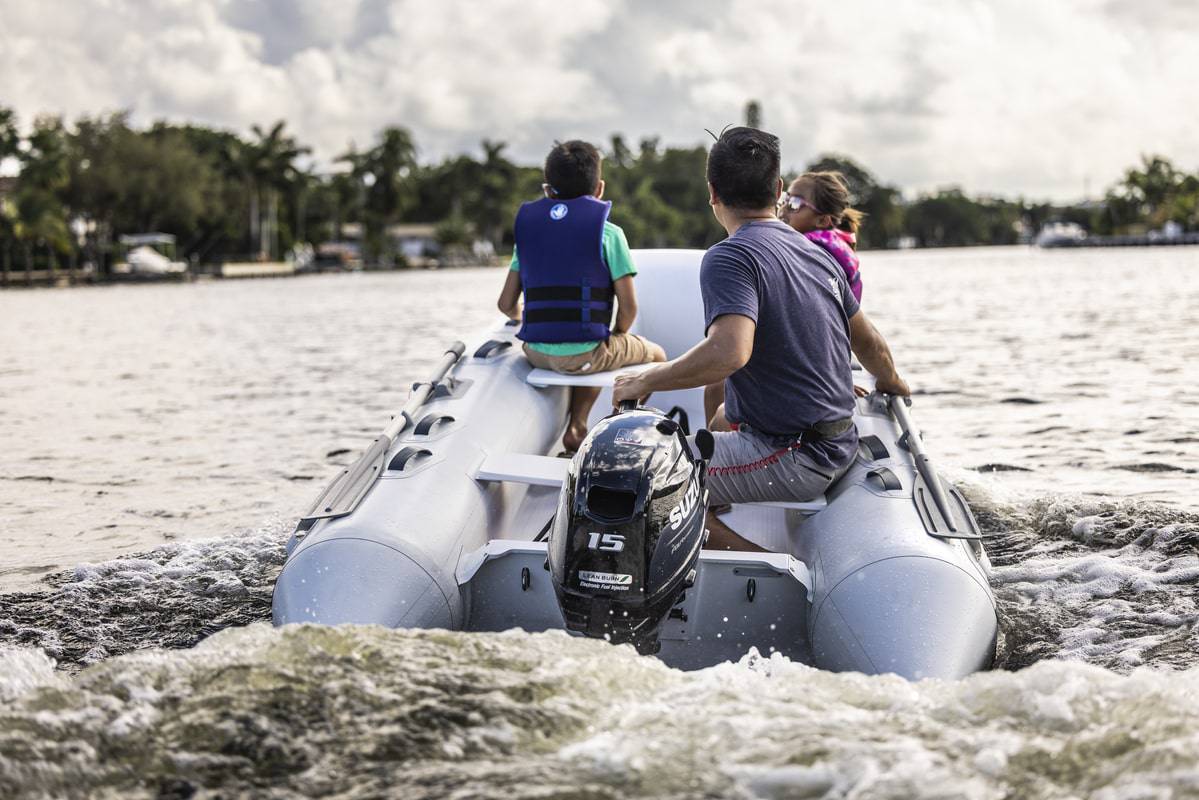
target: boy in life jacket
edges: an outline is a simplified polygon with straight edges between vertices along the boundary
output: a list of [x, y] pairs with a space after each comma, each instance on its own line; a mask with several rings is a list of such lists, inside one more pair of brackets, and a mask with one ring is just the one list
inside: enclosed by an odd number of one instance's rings
[[804, 173], [793, 181], [780, 202], [779, 218], [827, 251], [843, 269], [852, 292], [857, 300], [861, 301], [862, 289], [859, 262], [856, 252], [856, 234], [863, 216], [862, 212], [849, 207], [849, 194], [847, 185], [841, 173], [833, 171]]
[[[524, 343], [524, 353], [533, 366], [567, 374], [583, 374], [613, 370], [632, 365], [667, 360], [661, 346], [628, 332], [638, 312], [632, 277], [636, 274], [624, 231], [607, 220], [612, 203], [601, 200], [604, 191], [599, 150], [589, 143], [574, 140], [556, 144], [545, 160], [543, 189], [545, 198], [522, 204], [514, 222], [515, 246], [508, 275], [497, 304], [501, 312], [523, 323], [517, 335]], [[575, 452], [587, 433], [587, 419], [601, 388], [571, 386], [569, 421], [562, 443], [566, 451]]]

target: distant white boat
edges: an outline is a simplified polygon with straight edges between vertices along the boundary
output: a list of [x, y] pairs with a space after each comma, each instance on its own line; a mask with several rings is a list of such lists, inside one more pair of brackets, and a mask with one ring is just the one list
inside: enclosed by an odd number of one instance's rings
[[158, 276], [179, 275], [187, 272], [189, 264], [174, 259], [175, 247], [175, 236], [168, 234], [153, 233], [137, 235], [122, 236], [119, 243], [125, 254], [125, 258], [113, 265], [113, 274], [132, 276]]
[[[186, 262], [173, 261], [148, 246], [144, 245], [130, 251], [124, 264], [128, 273], [148, 275], [155, 274], [175, 274], [185, 272], [187, 268]], [[117, 264], [118, 268], [123, 265]]]
[[1050, 222], [1042, 227], [1035, 240], [1035, 244], [1040, 247], [1053, 247], [1066, 246], [1080, 242], [1086, 239], [1088, 235], [1085, 229], [1076, 222]]

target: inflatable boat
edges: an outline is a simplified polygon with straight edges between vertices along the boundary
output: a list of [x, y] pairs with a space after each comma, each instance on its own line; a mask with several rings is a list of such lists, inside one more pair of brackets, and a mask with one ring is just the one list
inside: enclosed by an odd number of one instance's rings
[[[579, 601], [612, 615], [636, 599], [649, 607], [650, 578], [630, 570], [581, 569], [565, 587], [561, 553], [571, 532], [563, 518], [582, 469], [603, 470], [574, 459], [555, 457], [565, 425], [570, 385], [605, 387], [592, 415], [593, 428], [611, 431], [638, 424], [660, 431], [658, 448], [703, 479], [703, 454], [680, 455], [689, 420], [703, 420], [701, 389], [656, 394], [648, 402], [670, 416], [645, 409], [611, 417], [612, 372], [573, 377], [533, 368], [522, 355], [514, 324], [504, 320], [472, 341], [450, 345], [429, 380], [415, 385], [407, 403], [357, 461], [334, 479], [298, 523], [273, 595], [274, 623], [360, 624], [473, 631], [570, 629], [581, 634], [610, 636], [616, 629], [576, 615]], [[977, 523], [961, 493], [934, 470], [906, 402], [874, 392], [857, 400], [854, 420], [861, 441], [855, 463], [822, 497], [806, 502], [736, 504], [719, 519], [769, 553], [703, 550], [701, 537], [681, 549], [685, 556], [670, 569], [671, 593], [655, 592], [651, 652], [674, 667], [693, 669], [740, 658], [754, 648], [829, 670], [898, 674], [910, 679], [960, 677], [991, 665], [997, 638], [996, 608], [988, 580], [990, 566]], [[701, 251], [634, 250], [640, 311], [634, 330], [661, 344], [673, 359], [704, 335], [698, 282]], [[584, 510], [578, 538], [596, 559], [625, 540], [601, 526], [606, 517]], [[692, 486], [672, 513], [704, 511]], [[856, 371], [855, 383], [872, 390], [870, 375]], [[640, 439], [618, 430], [608, 443]], [[638, 518], [631, 505], [625, 527]], [[552, 548], [561, 551], [551, 570]]]

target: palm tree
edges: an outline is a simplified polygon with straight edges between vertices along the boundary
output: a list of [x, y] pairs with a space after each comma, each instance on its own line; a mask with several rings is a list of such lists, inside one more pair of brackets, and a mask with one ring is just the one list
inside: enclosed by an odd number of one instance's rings
[[70, 180], [65, 128], [60, 118], [44, 117], [35, 121], [34, 128], [26, 139], [27, 147], [17, 155], [21, 163], [15, 198], [17, 218], [14, 228], [15, 238], [23, 240], [27, 269], [32, 266], [34, 255], [33, 246], [38, 243], [46, 248], [51, 271], [57, 268], [57, 254], [70, 252], [71, 240], [67, 224], [66, 211], [61, 195]]
[[349, 152], [338, 159], [350, 164], [353, 176], [365, 189], [364, 211], [366, 232], [364, 244], [373, 258], [379, 259], [388, 248], [385, 241], [387, 225], [394, 221], [407, 203], [409, 191], [407, 179], [416, 166], [416, 149], [409, 132], [401, 127], [388, 127], [383, 130], [378, 145], [363, 153]]
[[[18, 155], [20, 139], [15, 112], [10, 108], [0, 107], [0, 162], [9, 157]], [[3, 241], [4, 251], [0, 256], [3, 260], [2, 268], [6, 280], [11, 258], [10, 244], [14, 234], [14, 220], [16, 216], [15, 206], [0, 197], [0, 237]]]
[[[249, 230], [251, 247], [257, 247], [257, 257], [263, 260], [277, 258], [278, 244], [278, 200], [280, 191], [284, 191], [300, 179], [300, 172], [295, 163], [298, 158], [311, 152], [310, 148], [299, 145], [294, 137], [282, 133], [286, 123], [280, 119], [268, 132], [254, 124], [251, 129], [256, 141], [241, 144], [235, 158], [246, 182], [249, 208]], [[261, 206], [264, 190], [266, 195], [265, 220]]]
[[477, 222], [480, 233], [498, 248], [504, 231], [511, 222], [520, 199], [514, 193], [518, 168], [502, 154], [507, 144], [484, 139], [481, 143], [484, 154], [477, 200]]
[[15, 112], [11, 108], [0, 107], [0, 160], [12, 156], [16, 156], [19, 151], [19, 143], [20, 139]]

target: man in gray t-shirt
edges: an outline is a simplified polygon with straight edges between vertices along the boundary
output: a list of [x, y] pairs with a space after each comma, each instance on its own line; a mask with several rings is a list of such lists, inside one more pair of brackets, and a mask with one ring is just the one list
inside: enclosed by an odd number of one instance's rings
[[[775, 437], [794, 437], [820, 423], [830, 423], [852, 417], [854, 400], [850, 363], [849, 319], [860, 310], [839, 266], [819, 247], [778, 219], [748, 221], [704, 255], [700, 277], [707, 331], [720, 316], [734, 314], [749, 318], [755, 325], [752, 353], [747, 363], [725, 380], [725, 415], [728, 420]], [[856, 429], [852, 426], [811, 443], [802, 450], [827, 472], [836, 471], [851, 458], [857, 442]]]
[[[708, 487], [712, 504], [777, 500], [805, 501], [818, 496], [852, 464], [857, 441], [852, 419], [854, 391], [850, 367], [850, 349], [876, 378], [877, 390], [906, 396], [910, 390], [895, 370], [888, 346], [859, 308], [838, 265], [823, 251], [774, 217], [775, 201], [782, 191], [778, 138], [754, 128], [733, 128], [721, 135], [709, 154], [707, 173], [712, 211], [730, 236], [705, 253], [700, 278], [705, 310], [705, 339], [681, 357], [636, 375], [618, 376], [612, 401], [643, 398], [653, 392], [725, 384], [725, 416], [734, 430], [715, 433], [716, 449], [709, 467]], [[712, 517], [708, 548], [759, 550]]]

